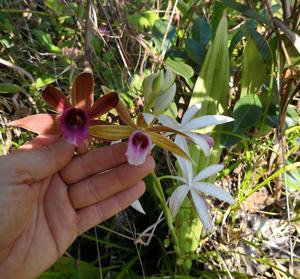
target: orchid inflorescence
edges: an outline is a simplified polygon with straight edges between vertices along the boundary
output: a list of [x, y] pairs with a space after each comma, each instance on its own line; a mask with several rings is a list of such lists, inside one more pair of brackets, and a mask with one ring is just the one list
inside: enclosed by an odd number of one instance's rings
[[[214, 196], [231, 204], [234, 203], [232, 196], [217, 185], [203, 182], [203, 180], [213, 175], [222, 169], [222, 165], [213, 165], [206, 168], [196, 175], [193, 174], [193, 168], [192, 159], [189, 153], [188, 142], [197, 145], [202, 149], [205, 156], [209, 156], [210, 150], [213, 144], [213, 140], [210, 136], [201, 134], [195, 131], [201, 128], [226, 123], [234, 120], [230, 117], [217, 115], [195, 116], [201, 108], [200, 104], [195, 104], [189, 107], [181, 119], [181, 124], [173, 118], [164, 114], [174, 97], [176, 91], [175, 74], [170, 69], [161, 70], [146, 77], [143, 82], [144, 112], [138, 114], [135, 122], [116, 92], [108, 92], [100, 98], [94, 102], [94, 81], [92, 73], [84, 72], [78, 75], [75, 79], [72, 87], [69, 101], [60, 90], [51, 85], [42, 90], [42, 96], [49, 106], [55, 110], [58, 114], [37, 114], [13, 121], [10, 125], [17, 126], [42, 135], [60, 134], [70, 143], [78, 146], [91, 137], [101, 141], [115, 141], [128, 139], [127, 152], [128, 164], [139, 165], [144, 163], [154, 144], [172, 153], [176, 156], [182, 176], [173, 176], [182, 183], [173, 193], [170, 198], [169, 205], [173, 217], [175, 217], [185, 197], [189, 194], [201, 221], [208, 230], [213, 230], [212, 222], [209, 215], [207, 205], [202, 193]], [[122, 124], [113, 124], [105, 121], [99, 120], [99, 116], [106, 114], [112, 109], [116, 109]], [[138, 201], [133, 206], [141, 212], [145, 213]]]

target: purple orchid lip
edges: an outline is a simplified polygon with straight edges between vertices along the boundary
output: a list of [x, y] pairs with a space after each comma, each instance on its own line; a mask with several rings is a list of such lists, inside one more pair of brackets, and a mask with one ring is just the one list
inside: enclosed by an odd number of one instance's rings
[[89, 121], [89, 117], [87, 113], [83, 110], [78, 108], [72, 107], [66, 109], [63, 113], [61, 117], [60, 122], [61, 131], [64, 137], [68, 142], [77, 146], [83, 142], [89, 135], [88, 125]]
[[214, 139], [210, 136], [206, 134], [201, 134], [201, 135], [207, 142], [210, 148], [212, 148], [214, 144]]
[[152, 147], [152, 142], [151, 138], [148, 134], [143, 131], [138, 130], [138, 131], [133, 132], [129, 138], [127, 150], [126, 154], [127, 156], [128, 162], [129, 164], [137, 166], [142, 164], [145, 162], [146, 158]]

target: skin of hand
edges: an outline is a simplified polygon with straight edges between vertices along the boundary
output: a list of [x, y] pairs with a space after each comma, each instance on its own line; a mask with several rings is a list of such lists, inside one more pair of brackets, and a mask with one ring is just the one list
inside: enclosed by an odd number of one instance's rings
[[20, 278], [25, 279], [35, 278], [52, 265], [66, 250], [70, 246], [77, 236], [114, 215], [127, 207], [142, 195], [145, 190], [145, 186], [142, 179], [154, 169], [155, 165], [153, 158], [149, 156], [143, 165], [136, 167], [128, 164], [125, 154], [126, 150], [126, 144], [122, 143], [91, 150], [85, 153], [74, 156], [75, 147], [58, 138], [54, 139], [37, 138], [30, 143], [22, 147], [22, 150], [9, 155], [0, 157], [0, 278], [11, 279]]

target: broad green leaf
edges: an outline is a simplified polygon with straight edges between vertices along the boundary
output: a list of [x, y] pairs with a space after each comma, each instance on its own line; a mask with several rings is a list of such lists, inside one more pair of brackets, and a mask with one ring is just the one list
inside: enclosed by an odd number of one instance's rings
[[[213, 115], [218, 114], [222, 114], [226, 111], [229, 93], [229, 57], [228, 46], [227, 23], [227, 15], [225, 10], [224, 13], [219, 23], [214, 39], [207, 52], [200, 74], [197, 79], [192, 95], [189, 106], [199, 102], [202, 106], [202, 107], [198, 115], [205, 115], [209, 114]], [[211, 164], [219, 163], [221, 151], [219, 142], [220, 136], [218, 133], [214, 138], [215, 143], [214, 147], [211, 151], [211, 155], [209, 159], [204, 156], [201, 150], [200, 150], [195, 147], [191, 147], [191, 155], [196, 164], [195, 172], [199, 172], [200, 169]], [[207, 128], [201, 131], [207, 133], [212, 131], [212, 128]], [[215, 131], [220, 130], [222, 127], [216, 127]]]
[[204, 59], [205, 53], [205, 47], [200, 43], [193, 39], [187, 39], [185, 42], [185, 51], [187, 55], [191, 60], [197, 64], [202, 64]]
[[218, 28], [220, 22], [223, 15], [224, 11], [226, 7], [223, 3], [216, 1], [214, 1], [213, 9], [212, 14], [211, 24], [212, 28], [213, 38], [215, 37], [217, 28]]
[[9, 83], [1, 83], [0, 86], [0, 94], [6, 93], [10, 94], [8, 93], [15, 93], [22, 92], [26, 94], [26, 91], [21, 87], [15, 84]]
[[247, 95], [243, 97], [235, 104], [233, 112], [233, 118], [235, 119], [234, 124], [234, 131], [241, 131], [254, 125], [260, 118], [262, 111], [262, 105], [260, 100], [258, 96], [254, 94], [250, 94], [252, 95]]
[[[159, 52], [165, 51], [169, 49], [170, 48], [173, 41], [175, 39], [176, 29], [174, 26], [170, 25], [167, 36], [166, 37], [164, 41], [164, 38], [167, 31], [168, 23], [168, 21], [160, 19], [159, 19], [157, 20], [156, 20], [153, 26], [152, 31], [153, 40], [158, 51]], [[163, 47], [162, 43], [164, 43]]]
[[242, 4], [232, 0], [218, 0], [218, 1], [231, 8], [250, 18], [256, 19], [258, 21], [268, 26], [270, 25], [269, 19], [260, 14], [255, 10], [246, 5]]
[[169, 56], [165, 61], [165, 65], [166, 65], [172, 69], [172, 71], [181, 76], [184, 77], [187, 81], [194, 75], [194, 71], [192, 67], [185, 63], [185, 62], [181, 57], [177, 57], [173, 56], [171, 57]]
[[206, 46], [208, 43], [211, 37], [211, 28], [207, 21], [201, 17], [198, 17], [194, 22], [192, 29], [192, 38], [200, 43], [204, 46]]
[[227, 148], [232, 146], [239, 142], [240, 142], [243, 137], [242, 131], [234, 131], [233, 133], [234, 127], [234, 122], [230, 122], [225, 124], [222, 126], [222, 134], [220, 138], [220, 144], [223, 146], [227, 147]]
[[266, 78], [266, 65], [264, 62], [260, 53], [251, 37], [248, 37], [247, 43], [244, 50], [243, 55], [243, 59], [241, 85], [241, 97], [245, 96], [249, 94], [253, 94], [258, 93], [259, 90]]
[[205, 58], [205, 60], [199, 76], [196, 82], [192, 95], [190, 106], [196, 103], [202, 103], [201, 115], [210, 114], [221, 114], [225, 112], [229, 93], [229, 59], [228, 46], [227, 27], [227, 20], [226, 13], [224, 13], [219, 24], [214, 41], [210, 46]]

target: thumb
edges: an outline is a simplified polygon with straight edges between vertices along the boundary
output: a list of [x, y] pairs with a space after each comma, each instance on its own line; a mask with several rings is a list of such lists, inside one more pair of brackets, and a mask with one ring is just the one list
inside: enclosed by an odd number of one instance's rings
[[61, 139], [54, 144], [42, 147], [38, 149], [26, 152], [15, 153], [10, 155], [0, 157], [0, 175], [2, 182], [6, 181], [11, 183], [18, 184], [22, 183], [31, 184], [53, 174], [63, 168], [72, 158], [74, 153], [75, 147], [67, 142], [63, 139]]

